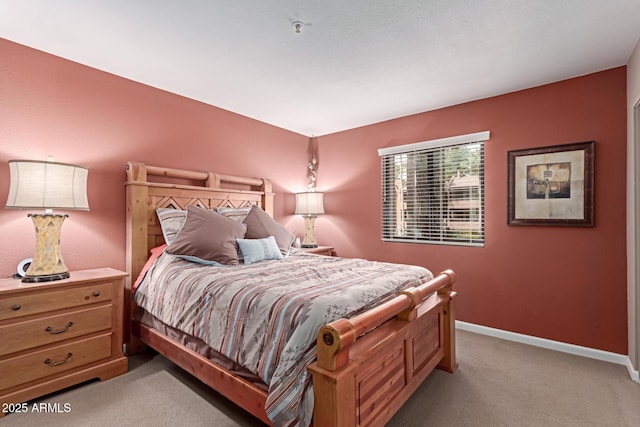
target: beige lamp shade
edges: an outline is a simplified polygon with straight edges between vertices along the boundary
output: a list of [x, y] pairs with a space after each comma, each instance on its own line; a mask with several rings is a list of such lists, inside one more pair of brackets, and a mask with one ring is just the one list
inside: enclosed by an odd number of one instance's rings
[[44, 161], [18, 160], [9, 160], [10, 174], [10, 187], [6, 205], [7, 208], [33, 208], [79, 210], [89, 210], [87, 195], [87, 183], [88, 169], [84, 167], [68, 164]]
[[323, 199], [323, 192], [303, 192], [296, 194], [296, 209], [295, 214], [300, 215], [314, 216], [317, 215], [324, 214]]

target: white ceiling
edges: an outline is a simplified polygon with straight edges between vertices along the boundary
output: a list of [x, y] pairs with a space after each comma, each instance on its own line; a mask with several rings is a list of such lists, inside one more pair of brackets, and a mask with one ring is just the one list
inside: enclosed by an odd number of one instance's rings
[[[626, 64], [640, 35], [640, 0], [225, 0], [0, 0], [0, 37], [306, 135], [317, 136], [595, 72]], [[296, 20], [305, 24], [297, 35], [292, 24]]]

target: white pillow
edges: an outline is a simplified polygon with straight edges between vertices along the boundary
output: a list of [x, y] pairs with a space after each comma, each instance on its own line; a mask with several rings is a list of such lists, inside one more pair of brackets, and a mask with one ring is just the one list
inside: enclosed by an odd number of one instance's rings
[[248, 265], [254, 263], [267, 260], [282, 260], [284, 257], [279, 248], [274, 236], [268, 236], [270, 237], [259, 239], [237, 239], [238, 244], [244, 260], [244, 264]]

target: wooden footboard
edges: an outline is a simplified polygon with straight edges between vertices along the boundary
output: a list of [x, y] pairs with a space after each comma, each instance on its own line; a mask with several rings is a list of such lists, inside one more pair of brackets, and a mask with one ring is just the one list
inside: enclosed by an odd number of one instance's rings
[[312, 375], [315, 401], [314, 414], [314, 425], [326, 427], [383, 426], [411, 395], [435, 367], [451, 372], [457, 368], [455, 356], [455, 338], [453, 300], [456, 294], [450, 289], [455, 280], [455, 274], [448, 270], [419, 287], [406, 290], [403, 294], [384, 304], [351, 319], [340, 319], [322, 327], [318, 334], [318, 361], [308, 368]]

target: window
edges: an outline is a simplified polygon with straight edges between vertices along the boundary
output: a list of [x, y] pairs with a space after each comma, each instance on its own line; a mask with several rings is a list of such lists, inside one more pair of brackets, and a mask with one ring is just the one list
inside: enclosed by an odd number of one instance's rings
[[489, 131], [472, 134], [380, 149], [382, 169], [382, 237], [383, 241], [478, 246], [484, 246], [484, 143], [489, 137]]

